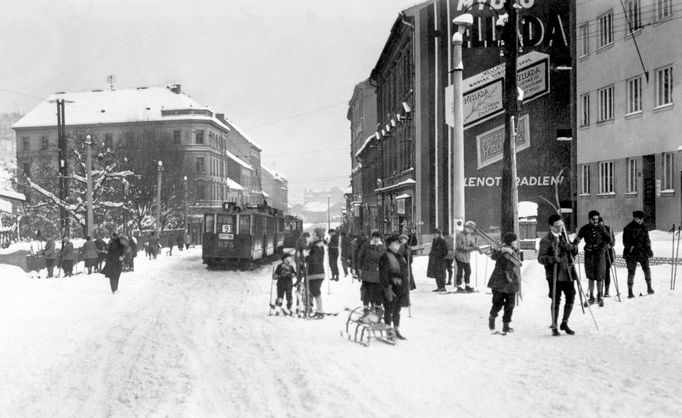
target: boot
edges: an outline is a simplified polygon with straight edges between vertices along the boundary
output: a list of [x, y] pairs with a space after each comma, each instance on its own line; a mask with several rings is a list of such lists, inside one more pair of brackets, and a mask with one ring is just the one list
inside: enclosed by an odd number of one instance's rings
[[599, 307], [603, 307], [604, 305], [604, 303], [601, 291], [599, 291], [597, 297], [597, 302]]
[[322, 314], [324, 313], [322, 301], [322, 297], [321, 296], [317, 296], [316, 298], [315, 296], [315, 303], [316, 311], [318, 314]]
[[553, 326], [551, 327], [552, 331], [552, 335], [555, 336], [560, 336], [560, 333], [556, 326]]
[[496, 318], [494, 317], [489, 317], [489, 321], [488, 322], [490, 331], [494, 331], [495, 329], [495, 322]]
[[634, 285], [628, 284], [628, 298], [634, 298], [635, 296], [633, 292], [633, 286]]
[[650, 295], [655, 293], [651, 285], [651, 281], [650, 280], [646, 282], [647, 284], [647, 293], [650, 294]]
[[566, 324], [569, 319], [571, 313], [573, 308], [573, 304], [565, 304], [564, 307], [562, 322], [562, 324]]
[[395, 336], [396, 338], [400, 340], [406, 340], [406, 339], [400, 332], [399, 326], [394, 328]]
[[514, 329], [509, 326], [509, 322], [504, 322], [503, 324], [503, 328], [502, 332], [505, 334], [509, 333], [513, 333], [514, 331]]
[[576, 333], [568, 327], [567, 322], [566, 323], [565, 321], [561, 323], [560, 328], [562, 331], [567, 332], [565, 333], [569, 335], [573, 335]]

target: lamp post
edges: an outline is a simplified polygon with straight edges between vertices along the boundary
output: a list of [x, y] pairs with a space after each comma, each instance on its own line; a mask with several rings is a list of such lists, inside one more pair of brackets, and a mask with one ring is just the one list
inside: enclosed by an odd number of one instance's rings
[[156, 219], [156, 234], [157, 238], [160, 238], [161, 226], [161, 189], [162, 181], [163, 165], [162, 161], [158, 161], [157, 189], [157, 196]]
[[185, 228], [185, 232], [187, 233], [189, 232], [188, 227], [188, 177], [184, 175], [183, 179], [184, 189], [184, 207], [185, 217], [184, 215], [185, 220], [184, 224]]
[[463, 34], [467, 28], [473, 26], [473, 15], [465, 13], [456, 17], [453, 22], [457, 27], [457, 32], [453, 34], [453, 92], [454, 96], [453, 107], [453, 120], [454, 122], [452, 150], [453, 148], [453, 163], [454, 167], [453, 178], [453, 219], [447, 223], [451, 225], [453, 221], [456, 230], [462, 227], [465, 219], [464, 152], [464, 130], [463, 126], [464, 122], [463, 111], [463, 91], [462, 84], [463, 74], [462, 52]]
[[93, 195], [92, 172], [92, 157], [91, 153], [92, 145], [92, 139], [90, 135], [87, 135], [85, 139], [86, 151], [86, 180], [87, 188], [86, 192], [87, 208], [86, 235], [92, 237], [93, 233], [94, 218], [93, 211]]

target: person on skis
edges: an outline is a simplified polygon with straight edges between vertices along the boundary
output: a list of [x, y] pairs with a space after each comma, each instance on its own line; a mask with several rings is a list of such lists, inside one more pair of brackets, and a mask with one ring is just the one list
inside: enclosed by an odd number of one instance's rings
[[511, 261], [508, 256], [517, 257], [518, 243], [516, 234], [509, 232], [503, 236], [503, 245], [497, 249], [493, 250], [491, 254], [491, 259], [495, 261], [495, 266], [488, 283], [488, 287], [492, 289], [492, 305], [489, 317], [489, 329], [494, 332], [496, 327], [495, 322], [499, 312], [504, 308], [502, 334], [510, 333], [514, 331], [509, 325], [512, 320], [512, 316], [515, 305], [515, 295], [519, 288], [521, 280], [520, 266]]
[[597, 302], [600, 307], [604, 307], [603, 294], [603, 286], [607, 263], [606, 262], [608, 248], [612, 245], [611, 237], [607, 230], [599, 224], [600, 213], [596, 210], [592, 210], [588, 213], [589, 223], [580, 228], [573, 244], [577, 246], [581, 240], [585, 240], [584, 250], [585, 258], [584, 266], [587, 277], [589, 281], [589, 292], [590, 296], [588, 302], [591, 304], [595, 302], [594, 293], [595, 281], [597, 289]]
[[653, 255], [649, 234], [644, 221], [644, 212], [639, 210], [633, 213], [633, 219], [629, 224], [624, 227], [622, 237], [624, 248], [624, 252], [623, 257], [626, 261], [628, 273], [628, 298], [634, 298], [633, 287], [637, 263], [639, 263], [644, 273], [645, 279], [647, 286], [647, 294], [655, 294], [651, 284], [651, 273], [649, 265], [649, 260]]
[[[552, 301], [551, 309], [552, 315], [552, 323], [551, 327], [553, 336], [560, 336], [559, 329], [570, 335], [575, 335], [574, 331], [567, 325], [573, 308], [576, 292], [573, 281], [577, 278], [577, 274], [571, 262], [578, 252], [577, 246], [567, 241], [565, 235], [562, 233], [564, 226], [561, 216], [553, 213], [548, 219], [550, 230], [541, 240], [537, 259], [540, 264], [544, 265], [549, 289], [549, 297]], [[557, 330], [557, 323], [562, 292], [565, 299], [562, 322]]]
[[314, 231], [315, 236], [309, 248], [309, 253], [306, 259], [307, 269], [307, 277], [310, 296], [315, 299], [316, 314], [312, 317], [318, 319], [324, 318], [324, 313], [322, 301], [321, 290], [322, 283], [325, 278], [324, 262], [325, 248], [325, 229], [317, 227]]
[[[277, 282], [277, 298], [275, 304], [276, 314], [278, 309], [282, 311], [286, 315], [290, 315], [293, 301], [292, 294], [293, 280], [296, 276], [296, 271], [293, 265], [293, 255], [286, 252], [281, 257], [281, 263], [276, 268], [274, 274], [274, 278]], [[286, 297], [286, 308], [282, 307], [285, 295]]]
[[386, 239], [387, 250], [381, 256], [379, 260], [379, 271], [380, 285], [383, 289], [384, 295], [384, 321], [386, 325], [393, 326], [396, 338], [403, 340], [407, 339], [400, 332], [400, 315], [401, 307], [409, 307], [409, 298], [410, 286], [408, 274], [408, 264], [406, 260], [400, 253], [400, 245], [399, 238], [395, 236], [391, 236]]

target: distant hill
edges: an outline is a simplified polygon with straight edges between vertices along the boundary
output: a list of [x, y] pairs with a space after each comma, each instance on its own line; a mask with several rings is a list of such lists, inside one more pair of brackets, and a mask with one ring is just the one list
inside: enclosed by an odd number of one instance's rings
[[300, 217], [307, 223], [312, 224], [322, 224], [326, 225], [328, 220], [328, 201], [329, 203], [329, 215], [332, 224], [338, 224], [343, 220], [342, 212], [345, 208], [345, 201], [342, 190], [339, 187], [329, 189], [315, 189], [305, 190], [303, 197], [303, 202], [298, 202], [290, 207], [290, 213]]

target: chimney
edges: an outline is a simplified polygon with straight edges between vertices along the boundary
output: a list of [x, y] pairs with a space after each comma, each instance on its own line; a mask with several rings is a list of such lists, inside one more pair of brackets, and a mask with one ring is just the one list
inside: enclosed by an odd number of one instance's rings
[[181, 94], [181, 84], [173, 84], [170, 89], [173, 92], [177, 94]]
[[216, 113], [215, 116], [217, 119], [224, 122], [225, 121], [225, 117], [224, 113]]

